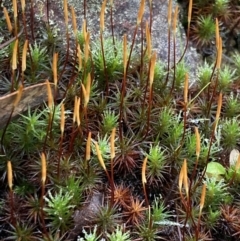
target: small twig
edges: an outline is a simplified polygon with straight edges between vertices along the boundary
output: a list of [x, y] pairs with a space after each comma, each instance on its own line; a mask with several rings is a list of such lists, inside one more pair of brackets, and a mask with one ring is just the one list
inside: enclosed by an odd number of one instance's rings
[[0, 44], [0, 49], [1, 49], [7, 46], [16, 40], [16, 39], [20, 37], [23, 32], [23, 27], [21, 30], [17, 35], [17, 36], [14, 37], [2, 44]]

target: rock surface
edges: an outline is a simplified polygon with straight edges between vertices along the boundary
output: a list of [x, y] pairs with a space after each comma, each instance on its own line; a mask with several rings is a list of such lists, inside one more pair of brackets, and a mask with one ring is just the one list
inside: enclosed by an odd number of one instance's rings
[[[153, 14], [152, 31], [152, 44], [153, 50], [156, 50], [159, 59], [166, 64], [168, 59], [168, 25], [167, 21], [168, 9], [168, 0], [153, 0], [152, 3]], [[113, 3], [113, 19], [114, 33], [117, 38], [121, 39], [126, 33], [130, 44], [135, 29], [140, 2], [140, 0], [115, 0]], [[90, 31], [92, 40], [98, 39], [100, 34], [99, 19], [102, 1], [87, 0], [86, 13], [88, 30]], [[51, 2], [49, 7], [50, 11], [50, 22], [53, 26], [57, 26], [60, 33], [64, 33], [66, 30], [64, 20], [62, 3]], [[193, 47], [189, 46], [183, 59], [189, 69], [190, 81], [194, 82], [196, 78], [196, 74], [195, 72], [196, 68], [202, 60], [202, 58]], [[181, 58], [186, 42], [186, 35], [182, 25], [178, 22], [176, 42], [176, 63]], [[83, 1], [69, 0], [68, 5], [74, 7], [77, 19], [78, 29], [81, 30], [84, 14]], [[105, 25], [104, 36], [111, 36], [110, 5], [108, 2], [105, 17]], [[40, 0], [37, 3], [37, 9], [40, 9], [39, 14], [40, 19], [46, 21], [46, 7], [43, 2]], [[145, 33], [145, 24], [146, 20], [150, 23], [149, 5], [147, 0], [145, 6], [145, 11], [143, 19], [144, 31]], [[173, 43], [172, 34], [171, 32], [170, 49], [171, 66], [173, 66]], [[136, 41], [136, 45], [140, 45], [141, 33], [139, 29]], [[174, 11], [177, 4], [174, 0], [172, 10]], [[71, 15], [69, 18], [69, 27], [71, 30]]]
[[67, 240], [75, 240], [77, 236], [81, 233], [83, 228], [89, 225], [94, 225], [94, 219], [102, 205], [103, 199], [103, 194], [99, 192], [94, 192], [86, 202], [84, 206], [79, 210], [76, 210], [74, 214], [74, 227], [70, 232], [67, 238]]

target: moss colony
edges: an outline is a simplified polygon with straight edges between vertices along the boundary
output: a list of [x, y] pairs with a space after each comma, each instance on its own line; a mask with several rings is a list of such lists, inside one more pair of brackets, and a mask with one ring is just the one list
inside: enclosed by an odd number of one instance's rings
[[[234, 19], [235, 30], [238, 24], [237, 14], [238, 2], [223, 0], [186, 2], [186, 24], [187, 40], [181, 51], [183, 56], [177, 57], [176, 53], [179, 10], [169, 0], [168, 21], [168, 40], [174, 45], [163, 62], [152, 48], [152, 1], [140, 1], [130, 39], [125, 33], [121, 38], [116, 35], [112, 17], [116, 2], [106, 0], [101, 3], [95, 3], [100, 12], [98, 37], [93, 39], [88, 28], [88, 1], [82, 1], [83, 18], [82, 27], [78, 27], [75, 11], [77, 7], [62, 1], [62, 28], [60, 32], [52, 25], [50, 19], [55, 6], [47, 1], [43, 8], [31, 2], [13, 0], [12, 4], [4, 1], [1, 15], [0, 74], [0, 174], [0, 240], [44, 240], [48, 241], [71, 240], [108, 240], [112, 241], [143, 240], [149, 241], [154, 240], [240, 240], [240, 158], [239, 154], [240, 132], [239, 123], [240, 105], [239, 96], [240, 74], [240, 55], [236, 48], [231, 53], [225, 52], [227, 41], [221, 29]], [[190, 77], [188, 67], [183, 58], [191, 39], [200, 48], [211, 46], [214, 51], [213, 57], [196, 66], [197, 75], [195, 83]], [[42, 14], [42, 19], [35, 20], [37, 12]], [[148, 21], [143, 20], [144, 12], [149, 14]], [[107, 28], [111, 36], [104, 35]], [[109, 21], [105, 21], [105, 15], [110, 16]]]

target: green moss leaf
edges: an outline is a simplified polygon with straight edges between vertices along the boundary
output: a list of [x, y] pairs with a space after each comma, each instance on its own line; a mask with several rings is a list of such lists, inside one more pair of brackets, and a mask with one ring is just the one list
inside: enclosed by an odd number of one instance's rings
[[210, 178], [211, 177], [220, 178], [221, 175], [225, 175], [226, 170], [220, 163], [216, 162], [212, 162], [208, 163], [206, 172], [206, 176]]

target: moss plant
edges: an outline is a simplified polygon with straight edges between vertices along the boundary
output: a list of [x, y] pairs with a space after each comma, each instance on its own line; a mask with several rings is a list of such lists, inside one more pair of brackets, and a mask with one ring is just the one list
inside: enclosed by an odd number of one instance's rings
[[205, 222], [207, 227], [211, 229], [212, 229], [216, 228], [217, 224], [217, 222], [218, 222], [220, 218], [220, 214], [221, 214], [219, 210], [215, 210], [214, 212], [210, 206], [208, 213], [208, 217], [207, 215]]
[[94, 74], [97, 76], [99, 85], [104, 85], [105, 79], [107, 78], [110, 82], [114, 82], [118, 75], [122, 75], [121, 74], [123, 70], [123, 59], [122, 57], [123, 49], [122, 43], [119, 41], [115, 42], [115, 47], [113, 46], [111, 37], [104, 40], [104, 52], [105, 64], [106, 66], [104, 68], [104, 61], [102, 52], [101, 47], [98, 42], [97, 44], [93, 50], [93, 59], [96, 73]]
[[239, 115], [239, 109], [240, 105], [238, 96], [236, 96], [232, 93], [230, 93], [230, 94], [226, 100], [226, 104], [224, 110], [225, 114], [227, 118], [232, 118], [237, 115]]
[[71, 203], [72, 205], [76, 206], [80, 204], [82, 199], [83, 193], [83, 184], [82, 186], [83, 181], [81, 177], [69, 176], [71, 177], [65, 178], [67, 179], [63, 181], [67, 182], [65, 184], [65, 188], [63, 188], [66, 193], [68, 193], [72, 194]]
[[51, 232], [53, 233], [47, 235], [43, 235], [43, 238], [38, 239], [41, 241], [61, 241], [65, 240], [65, 235], [60, 235], [60, 232], [58, 231], [54, 232]]
[[131, 199], [128, 209], [126, 213], [125, 212], [127, 219], [127, 223], [133, 224], [137, 225], [143, 221], [145, 217], [145, 212], [143, 212], [147, 209], [143, 206], [144, 201], [140, 202], [140, 201], [137, 197], [135, 200], [132, 196]]
[[[47, 74], [47, 70], [50, 70], [50, 68], [47, 68], [47, 62], [49, 61], [49, 57], [47, 51], [47, 47], [44, 47], [39, 45], [35, 42], [34, 44], [29, 46], [29, 47], [31, 54], [31, 63], [30, 60], [27, 64], [26, 76], [28, 76], [29, 76], [29, 79], [28, 81], [31, 83], [35, 83], [40, 80], [44, 81], [47, 76], [42, 75], [45, 74], [43, 73]], [[30, 75], [30, 76], [28, 74], [29, 71]], [[31, 67], [31, 71], [30, 69]]]
[[200, 89], [202, 89], [206, 87], [209, 83], [211, 80], [212, 73], [213, 67], [214, 66], [205, 61], [203, 65], [199, 66], [197, 70], [197, 75], [198, 79], [197, 82], [199, 86]]
[[104, 110], [103, 119], [103, 128], [104, 134], [110, 133], [114, 127], [116, 127], [119, 116], [117, 115], [114, 114], [116, 113], [109, 111], [111, 110], [106, 110], [105, 112]]
[[129, 232], [124, 233], [121, 229], [121, 228], [119, 225], [112, 234], [108, 234], [107, 236], [108, 236], [109, 241], [130, 241], [130, 236]]
[[[32, 113], [30, 109], [28, 109], [28, 115], [24, 115], [23, 114], [22, 119], [20, 119], [18, 123], [13, 123], [9, 126], [8, 131], [12, 138], [11, 140], [11, 144], [22, 150], [24, 152], [28, 153], [31, 151], [36, 150], [39, 146], [41, 142], [43, 142], [44, 138], [46, 135], [46, 131], [47, 125], [46, 120], [42, 119], [43, 115], [43, 112], [36, 110]], [[18, 128], [18, 134], [14, 131]]]
[[237, 171], [235, 166], [231, 166], [231, 168], [230, 166], [226, 174], [226, 180], [229, 181], [233, 180], [234, 184], [234, 185], [238, 185], [240, 182], [240, 172], [239, 168]]
[[8, 236], [6, 240], [21, 240], [25, 241], [36, 240], [36, 232], [34, 232], [34, 227], [32, 226], [28, 226], [25, 224], [23, 224], [17, 223], [15, 227], [13, 226], [11, 226], [11, 230], [9, 232], [10, 235]]
[[214, 4], [213, 5], [213, 12], [214, 16], [215, 16], [226, 22], [229, 22], [231, 18], [231, 15], [229, 7], [230, 7], [230, 1], [228, 0], [215, 0]]
[[46, 207], [44, 209], [48, 219], [50, 220], [50, 224], [49, 224], [53, 229], [54, 230], [58, 230], [58, 229], [62, 232], [66, 231], [67, 228], [71, 219], [72, 211], [74, 207], [75, 206], [70, 203], [73, 197], [72, 193], [66, 192], [64, 194], [62, 189], [60, 189], [59, 193], [54, 194], [54, 196], [50, 191], [48, 194], [45, 198], [46, 203]]
[[148, 223], [141, 225], [138, 227], [138, 235], [140, 236], [142, 240], [147, 241], [153, 241], [158, 239], [161, 237], [159, 237], [157, 229], [153, 227], [150, 227]]
[[32, 195], [28, 195], [28, 197], [26, 201], [25, 208], [27, 208], [27, 210], [28, 220], [34, 223], [35, 225], [37, 222], [41, 222], [41, 205], [39, 197], [38, 197], [36, 192]]
[[84, 237], [85, 238], [82, 238], [78, 237], [77, 241], [97, 241], [99, 237], [97, 235], [97, 226], [95, 226], [93, 232], [91, 232], [87, 233], [87, 231], [83, 229]]
[[129, 187], [124, 187], [124, 185], [122, 184], [118, 185], [117, 184], [114, 188], [114, 201], [115, 205], [119, 206], [119, 208], [122, 208], [127, 209], [130, 203], [131, 199], [131, 192]]
[[232, 57], [234, 67], [236, 68], [236, 75], [239, 79], [240, 73], [240, 54], [237, 52], [235, 52]]
[[[110, 159], [110, 151], [111, 153], [110, 146], [110, 137], [108, 135], [104, 135], [102, 139], [100, 136], [98, 136], [97, 141], [100, 150], [103, 158], [106, 160]], [[97, 154], [96, 148], [94, 148], [95, 142], [93, 139], [92, 144], [93, 148], [93, 152], [96, 156]]]
[[224, 124], [222, 126], [222, 146], [227, 150], [231, 150], [235, 148], [236, 147], [240, 137], [238, 133], [239, 124], [236, 118], [231, 118], [233, 119], [228, 119], [224, 120]]
[[167, 155], [165, 153], [159, 146], [160, 145], [150, 146], [149, 154], [147, 155], [148, 159], [147, 168], [147, 178], [150, 184], [160, 181], [163, 179], [164, 179], [164, 174], [166, 174], [166, 169], [167, 165], [166, 163], [167, 159]]
[[194, 34], [192, 38], [195, 43], [200, 46], [206, 45], [209, 45], [214, 38], [215, 36], [215, 23], [213, 19], [212, 15], [210, 15], [204, 16], [200, 15], [197, 20], [196, 27], [193, 28], [193, 34]]
[[174, 87], [178, 90], [182, 89], [182, 87], [183, 87], [186, 74], [188, 71], [186, 64], [183, 62], [181, 62], [176, 65], [175, 76], [173, 76], [174, 82]]
[[170, 108], [164, 107], [158, 114], [157, 119], [155, 124], [154, 122], [154, 128], [156, 132], [159, 136], [159, 138], [163, 136], [163, 135], [168, 133], [168, 132], [171, 128], [171, 120], [172, 122], [174, 117], [173, 110]]
[[153, 87], [156, 91], [161, 91], [164, 87], [164, 78], [166, 75], [166, 67], [163, 63], [159, 62], [157, 62], [155, 66], [154, 74], [154, 78]]
[[165, 204], [159, 199], [161, 198], [155, 198], [154, 202], [153, 203], [152, 210], [153, 208], [152, 213], [152, 219], [154, 223], [161, 222], [165, 222], [163, 221], [167, 222], [170, 219], [171, 215], [172, 214], [168, 211], [167, 210], [167, 206], [165, 206]]
[[117, 213], [117, 211], [116, 206], [110, 207], [109, 204], [103, 205], [105, 206], [100, 207], [96, 215], [95, 220], [96, 224], [98, 228], [98, 232], [104, 237], [107, 236], [107, 233], [111, 233], [115, 231], [118, 226], [118, 224], [121, 224], [121, 215]]
[[226, 65], [224, 67], [220, 69], [218, 77], [218, 90], [224, 92], [228, 91], [230, 87], [230, 85], [234, 80], [235, 70], [233, 69], [229, 69], [231, 68]]
[[217, 179], [213, 177], [214, 178], [207, 178], [206, 181], [207, 188], [206, 197], [205, 204], [206, 202], [206, 207], [211, 207], [211, 208], [213, 211], [218, 210], [219, 207], [221, 203], [226, 203], [231, 202], [231, 197], [228, 192], [226, 184], [225, 184], [223, 179], [222, 179], [219, 181], [215, 180]]

